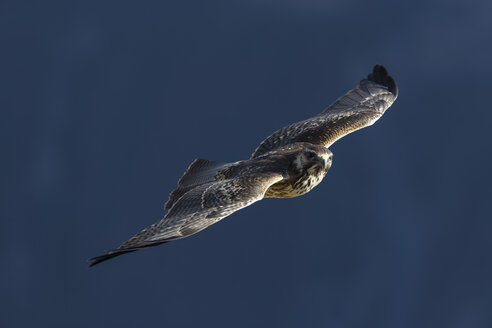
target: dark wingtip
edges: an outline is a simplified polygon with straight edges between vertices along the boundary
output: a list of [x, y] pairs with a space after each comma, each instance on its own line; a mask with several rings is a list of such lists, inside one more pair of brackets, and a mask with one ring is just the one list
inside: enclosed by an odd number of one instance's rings
[[115, 250], [111, 250], [113, 251], [110, 251], [106, 254], [100, 256], [94, 257], [90, 259], [91, 263], [89, 264], [89, 268], [94, 266], [95, 265], [115, 257], [128, 253], [135, 251], [136, 250], [119, 250], [121, 251]]
[[[167, 240], [151, 242], [134, 247], [127, 247], [119, 249], [114, 249], [109, 251], [105, 254], [100, 256], [94, 257], [90, 259], [91, 263], [89, 264], [89, 268], [94, 266], [95, 265], [100, 263], [118, 256], [139, 250], [144, 248], [157, 246], [168, 242], [173, 240], [175, 239], [169, 239]], [[123, 244], [123, 245], [119, 247], [122, 247], [126, 244]]]
[[398, 95], [398, 89], [396, 84], [394, 80], [388, 73], [384, 66], [376, 64], [373, 69], [373, 72], [368, 75], [367, 79], [371, 81], [373, 81], [384, 86], [388, 88], [389, 91], [397, 97]]

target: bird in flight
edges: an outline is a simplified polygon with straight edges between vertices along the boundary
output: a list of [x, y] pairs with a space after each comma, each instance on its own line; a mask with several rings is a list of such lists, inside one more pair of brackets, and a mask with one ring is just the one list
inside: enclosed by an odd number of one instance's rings
[[381, 117], [397, 98], [398, 90], [394, 80], [382, 65], [376, 65], [371, 73], [354, 88], [341, 97], [319, 114], [306, 120], [283, 127], [265, 139], [257, 148], [249, 159], [231, 163], [223, 163], [202, 159], [194, 160], [179, 181], [175, 190], [171, 192], [165, 207], [168, 211], [164, 218], [141, 231], [117, 248], [91, 259], [90, 267], [117, 256], [144, 248], [158, 245], [189, 236], [206, 228], [236, 211], [264, 198], [288, 198], [300, 196], [308, 192], [322, 181], [332, 164], [332, 153], [328, 149], [335, 141], [352, 132], [371, 125]]

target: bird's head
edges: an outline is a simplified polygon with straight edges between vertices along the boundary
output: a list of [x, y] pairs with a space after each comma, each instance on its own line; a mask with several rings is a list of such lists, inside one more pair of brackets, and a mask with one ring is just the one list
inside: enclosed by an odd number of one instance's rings
[[332, 160], [333, 156], [332, 152], [323, 146], [311, 145], [312, 146], [307, 146], [297, 153], [294, 159], [293, 165], [293, 169], [299, 173], [308, 171], [311, 174], [316, 174], [321, 171], [325, 174], [328, 171], [332, 164]]

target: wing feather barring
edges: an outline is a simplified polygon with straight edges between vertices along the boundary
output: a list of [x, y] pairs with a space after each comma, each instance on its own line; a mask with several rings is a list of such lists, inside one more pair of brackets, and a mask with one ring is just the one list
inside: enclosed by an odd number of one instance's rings
[[283, 127], [262, 141], [249, 159], [233, 163], [221, 163], [197, 158], [188, 168], [179, 181], [177, 187], [170, 195], [165, 207], [168, 211], [164, 218], [143, 230], [117, 248], [109, 251], [105, 254], [91, 259], [90, 266], [120, 255], [189, 236], [202, 230], [236, 211], [264, 198], [288, 198], [300, 196], [308, 192], [322, 181], [332, 164], [332, 153], [328, 149], [335, 141], [352, 132], [370, 125], [379, 119], [397, 98], [398, 90], [395, 82], [382, 65], [376, 65], [371, 73], [354, 88], [341, 97], [319, 114], [306, 120]]

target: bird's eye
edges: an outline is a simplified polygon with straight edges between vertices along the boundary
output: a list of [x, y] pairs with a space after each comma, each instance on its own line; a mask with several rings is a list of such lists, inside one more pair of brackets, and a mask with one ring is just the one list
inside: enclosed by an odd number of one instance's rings
[[312, 152], [308, 152], [307, 154], [307, 158], [309, 159], [313, 159], [315, 156], [316, 155]]

